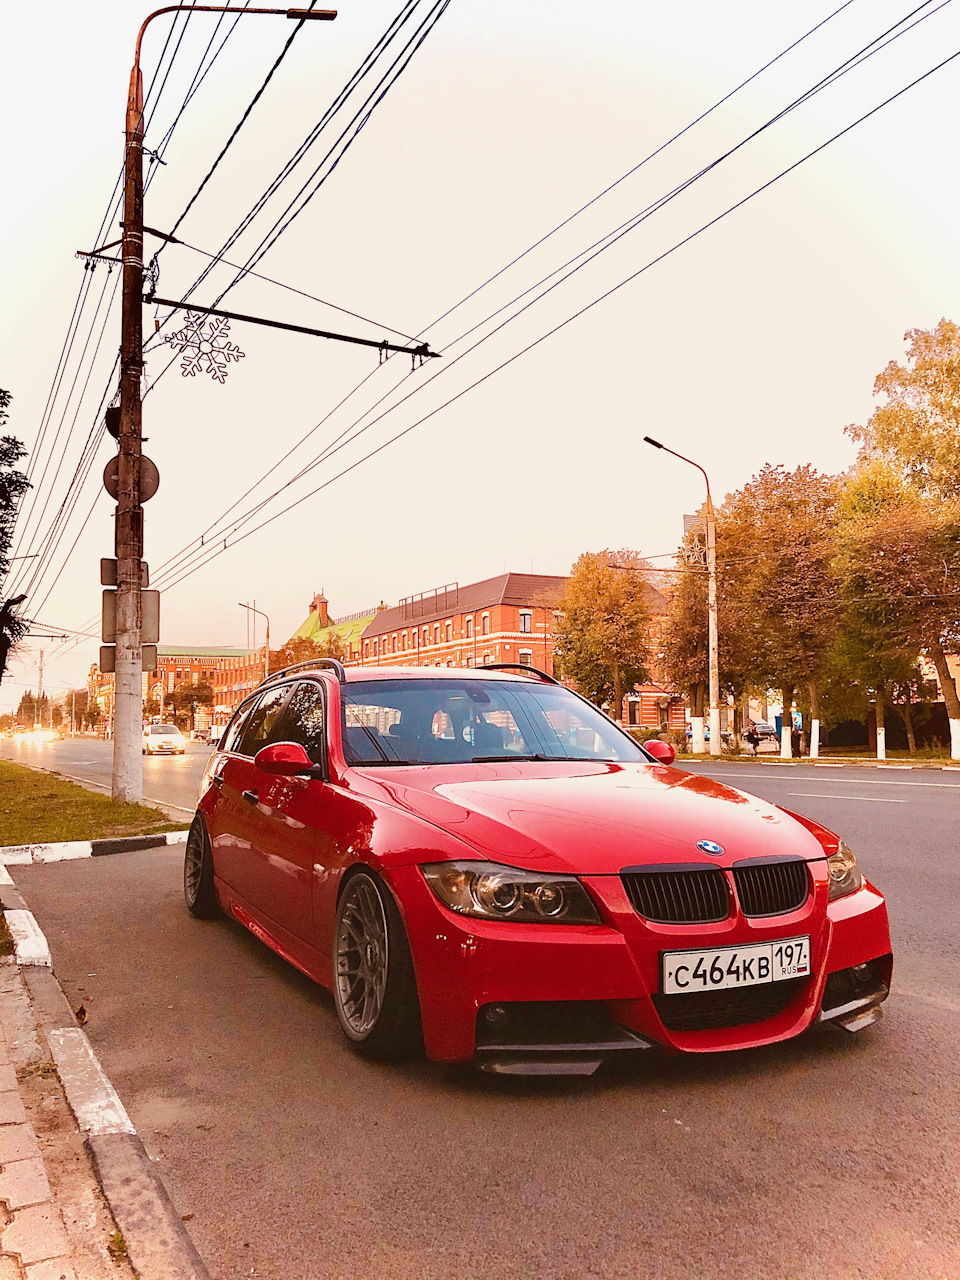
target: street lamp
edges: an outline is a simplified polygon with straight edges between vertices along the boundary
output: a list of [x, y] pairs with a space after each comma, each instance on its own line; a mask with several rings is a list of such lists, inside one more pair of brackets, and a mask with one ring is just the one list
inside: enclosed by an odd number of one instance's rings
[[115, 799], [136, 802], [142, 798], [141, 734], [143, 531], [143, 499], [151, 493], [143, 484], [141, 380], [142, 374], [143, 243], [144, 235], [143, 190], [143, 88], [139, 57], [146, 27], [158, 15], [180, 11], [232, 13], [238, 17], [254, 14], [283, 16], [297, 20], [333, 20], [336, 11], [274, 8], [232, 8], [227, 5], [200, 5], [185, 3], [166, 6], [150, 14], [142, 24], [137, 38], [126, 111], [122, 240], [122, 306], [120, 360], [120, 387], [115, 534], [116, 548], [115, 718], [112, 792]]
[[[701, 465], [646, 435], [643, 442], [674, 456], [699, 470], [704, 478], [706, 485], [707, 561], [708, 571], [708, 631], [710, 755], [721, 756], [719, 694], [719, 670], [717, 614], [716, 533], [715, 513], [707, 473]], [[695, 717], [693, 724], [694, 733], [691, 746], [695, 754], [703, 753], [702, 728], [702, 717], [700, 721], [699, 743], [697, 739], [697, 721]]]
[[266, 622], [266, 641], [265, 648], [264, 679], [266, 679], [269, 673], [269, 649], [270, 627], [269, 618], [264, 612], [257, 609], [254, 605], [238, 602], [239, 606], [244, 608], [251, 612], [264, 618]]

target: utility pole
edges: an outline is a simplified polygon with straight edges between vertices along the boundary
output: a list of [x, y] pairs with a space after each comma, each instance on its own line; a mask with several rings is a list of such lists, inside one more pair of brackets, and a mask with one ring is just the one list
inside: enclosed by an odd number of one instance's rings
[[[711, 756], [721, 756], [719, 695], [719, 676], [717, 599], [716, 522], [709, 481], [706, 471], [700, 464], [678, 453], [650, 437], [645, 435], [644, 442], [668, 453], [696, 468], [703, 475], [706, 486], [706, 513], [708, 592], [708, 657], [710, 752]], [[698, 743], [697, 725], [694, 720], [694, 734], [691, 746], [694, 753], [699, 755], [703, 750], [702, 738]]]
[[[238, 606], [248, 610], [248, 620], [251, 614], [258, 615], [264, 618], [266, 623], [266, 634], [264, 668], [264, 681], [269, 674], [269, 670], [270, 652], [269, 648], [270, 638], [270, 625], [269, 618], [264, 612], [257, 609], [255, 599], [252, 605], [238, 602]], [[255, 616], [253, 620], [254, 631], [253, 635], [254, 641], [254, 653], [256, 650], [255, 627]]]
[[42, 712], [43, 678], [44, 652], [41, 648], [39, 658], [38, 691], [35, 712], [35, 727], [42, 727]]
[[227, 5], [173, 4], [150, 14], [139, 29], [130, 79], [126, 111], [122, 240], [122, 312], [115, 537], [116, 555], [116, 600], [114, 742], [112, 792], [115, 799], [136, 802], [142, 798], [141, 722], [142, 716], [142, 669], [143, 499], [151, 494], [142, 488], [142, 408], [141, 403], [144, 212], [143, 208], [143, 85], [140, 67], [140, 52], [145, 29], [153, 17], [181, 10], [209, 12], [235, 12], [238, 17], [253, 14], [284, 16], [300, 21], [308, 19], [333, 20], [336, 11], [250, 8], [233, 10]]

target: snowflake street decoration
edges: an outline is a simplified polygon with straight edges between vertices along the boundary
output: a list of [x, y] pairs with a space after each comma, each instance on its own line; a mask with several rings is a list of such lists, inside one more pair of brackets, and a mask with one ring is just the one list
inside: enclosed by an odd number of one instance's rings
[[222, 317], [209, 317], [187, 310], [184, 328], [164, 337], [164, 341], [183, 352], [181, 368], [184, 377], [206, 372], [221, 384], [225, 382], [230, 361], [244, 358], [244, 353], [234, 344], [226, 340], [229, 333], [229, 321]]

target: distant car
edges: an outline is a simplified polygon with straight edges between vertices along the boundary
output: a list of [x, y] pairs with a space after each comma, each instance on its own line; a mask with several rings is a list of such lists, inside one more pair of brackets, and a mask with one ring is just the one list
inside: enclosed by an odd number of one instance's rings
[[762, 721], [755, 721], [753, 726], [758, 736], [761, 740], [768, 739], [776, 739], [778, 736], [775, 727], [768, 722]]
[[142, 754], [148, 755], [157, 754], [174, 754], [183, 755], [185, 751], [186, 741], [179, 729], [173, 724], [150, 724], [144, 728], [142, 738]]

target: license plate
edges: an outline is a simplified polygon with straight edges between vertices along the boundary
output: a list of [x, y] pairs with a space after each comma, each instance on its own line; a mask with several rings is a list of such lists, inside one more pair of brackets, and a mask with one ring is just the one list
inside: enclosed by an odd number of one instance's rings
[[802, 936], [760, 944], [705, 950], [664, 952], [662, 956], [662, 994], [680, 994], [688, 992], [727, 989], [775, 982], [810, 975], [810, 936]]

